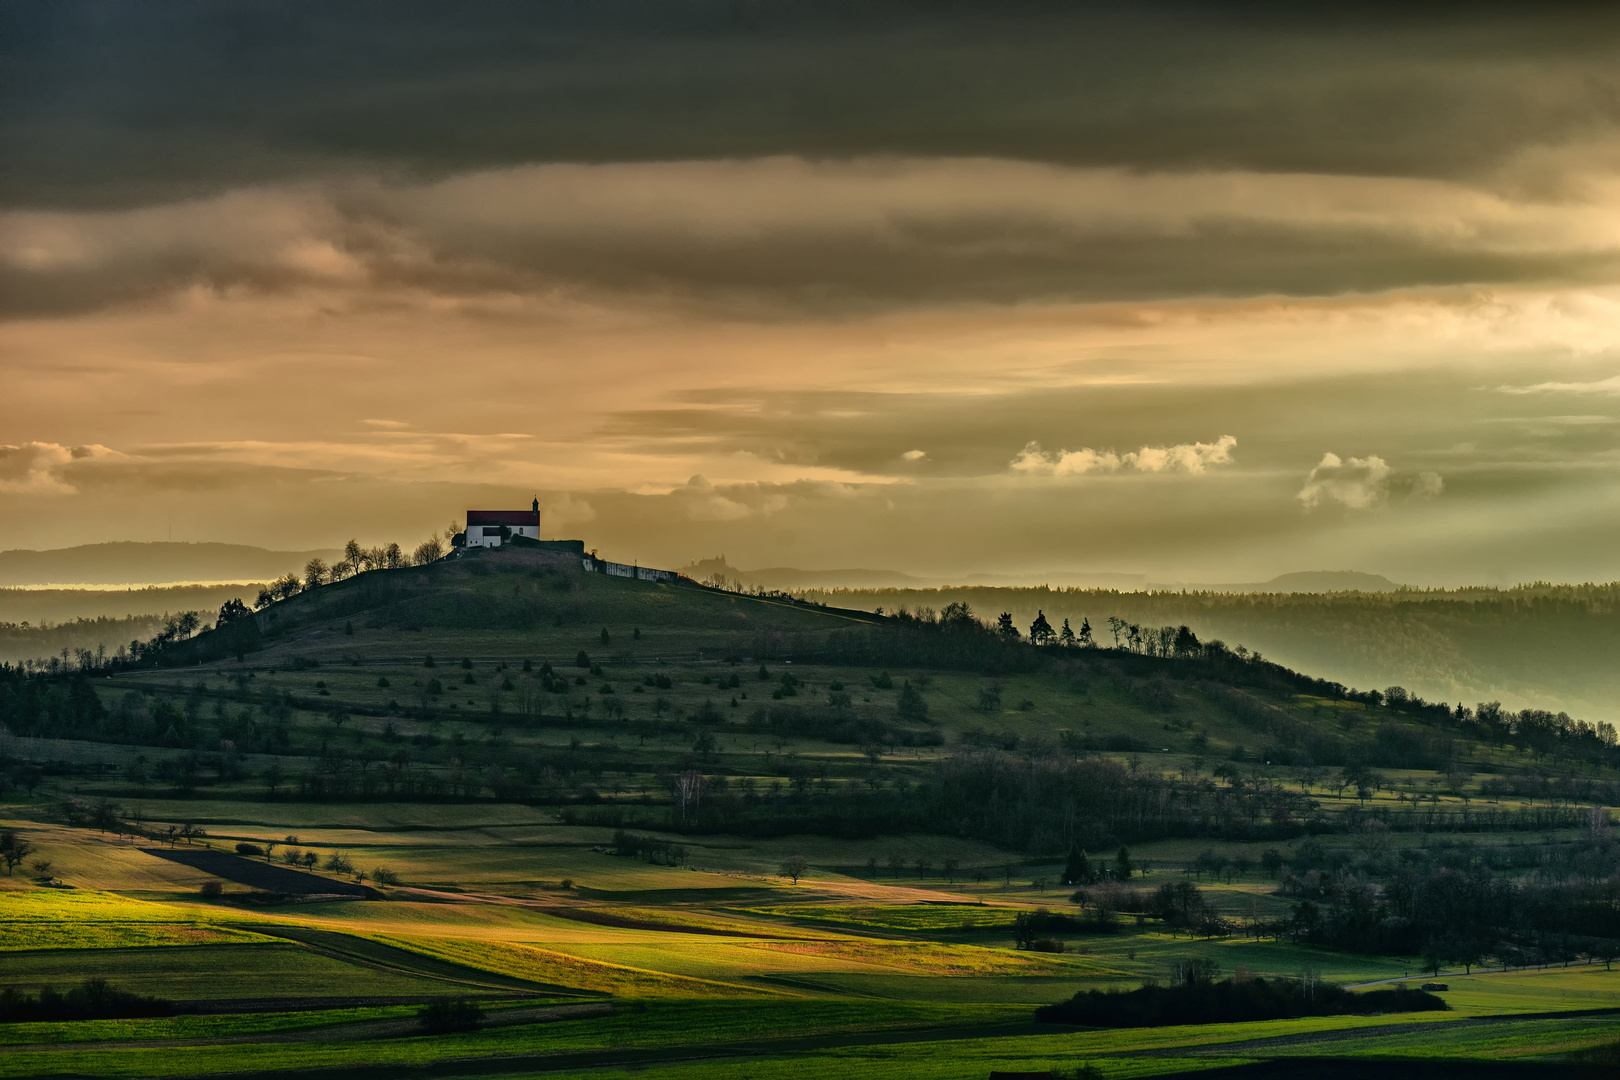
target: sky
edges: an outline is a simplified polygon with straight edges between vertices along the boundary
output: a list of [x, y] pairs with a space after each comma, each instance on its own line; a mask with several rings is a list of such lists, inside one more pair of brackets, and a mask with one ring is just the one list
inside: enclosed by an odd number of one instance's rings
[[76, 2], [0, 5], [0, 549], [170, 538], [300, 549], [423, 538], [475, 509], [542, 504], [544, 528], [628, 561], [670, 566], [723, 553], [735, 566], [874, 567], [924, 574], [1144, 573], [1159, 581], [1256, 581], [1293, 570], [1358, 569], [1425, 586], [1620, 577], [1620, 11], [1592, 5], [754, 3]]

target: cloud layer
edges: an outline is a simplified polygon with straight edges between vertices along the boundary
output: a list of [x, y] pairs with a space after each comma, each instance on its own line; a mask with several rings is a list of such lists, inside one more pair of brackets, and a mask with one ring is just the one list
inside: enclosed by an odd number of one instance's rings
[[1446, 486], [1440, 474], [1430, 469], [1407, 475], [1398, 474], [1381, 456], [1374, 455], [1344, 459], [1328, 451], [1308, 474], [1296, 497], [1308, 511], [1331, 504], [1351, 511], [1367, 511], [1383, 506], [1389, 499], [1392, 489], [1401, 490], [1411, 499], [1426, 500], [1438, 497]]
[[1037, 442], [1029, 442], [1011, 462], [1009, 467], [1016, 472], [1062, 476], [1099, 472], [1110, 473], [1124, 470], [1148, 473], [1177, 472], [1201, 474], [1210, 466], [1231, 464], [1237, 439], [1227, 434], [1213, 443], [1185, 443], [1164, 447], [1147, 446], [1121, 454], [1090, 449], [1043, 451]]
[[1551, 199], [1438, 180], [1201, 170], [1169, 173], [982, 159], [880, 158], [838, 161], [786, 157], [750, 160], [527, 166], [416, 184], [358, 181], [257, 188], [186, 203], [99, 212], [16, 210], [0, 214], [0, 294], [12, 316], [81, 310], [201, 289], [224, 293], [316, 288], [357, 296], [493, 297], [564, 292], [720, 303], [732, 310], [863, 311], [941, 303], [1120, 300], [1184, 296], [1313, 295], [1466, 283], [1586, 282], [1620, 258], [1620, 184]]

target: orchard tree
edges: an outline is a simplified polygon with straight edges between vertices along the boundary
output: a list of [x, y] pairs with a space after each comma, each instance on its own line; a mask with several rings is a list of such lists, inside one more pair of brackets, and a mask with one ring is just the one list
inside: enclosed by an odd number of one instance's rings
[[780, 865], [779, 869], [782, 876], [790, 877], [795, 885], [808, 869], [808, 861], [803, 855], [793, 855], [784, 860]]
[[427, 565], [437, 561], [443, 557], [444, 547], [438, 537], [431, 537], [419, 544], [413, 553], [412, 560], [416, 565], [421, 566]]
[[0, 860], [5, 862], [7, 876], [11, 876], [14, 868], [25, 860], [37, 850], [34, 845], [12, 830], [0, 834]]

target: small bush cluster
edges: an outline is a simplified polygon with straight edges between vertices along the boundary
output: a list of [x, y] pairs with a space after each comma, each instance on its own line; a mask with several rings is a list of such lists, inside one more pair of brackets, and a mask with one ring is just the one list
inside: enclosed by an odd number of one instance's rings
[[614, 854], [622, 856], [635, 856], [655, 865], [685, 865], [686, 851], [684, 845], [632, 833], [620, 828], [614, 834], [612, 848]]
[[419, 1010], [417, 1016], [418, 1025], [426, 1032], [436, 1034], [473, 1031], [481, 1026], [484, 1016], [483, 1011], [476, 1003], [463, 1000], [433, 1002]]

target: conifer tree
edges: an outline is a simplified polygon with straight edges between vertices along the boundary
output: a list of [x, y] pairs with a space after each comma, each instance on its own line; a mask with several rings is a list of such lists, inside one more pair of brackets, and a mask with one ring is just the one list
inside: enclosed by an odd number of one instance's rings
[[1032, 644], [1039, 645], [1048, 645], [1055, 639], [1056, 635], [1045, 616], [1043, 611], [1038, 611], [1037, 617], [1031, 625], [1029, 631], [1029, 638]]
[[1091, 883], [1094, 879], [1093, 872], [1085, 853], [1077, 845], [1071, 847], [1061, 883], [1065, 885], [1081, 885]]

